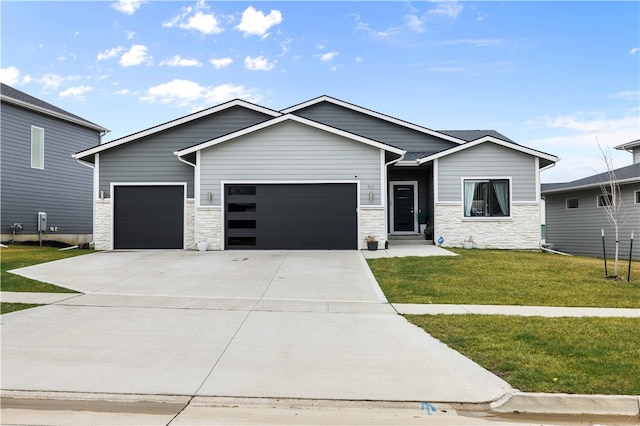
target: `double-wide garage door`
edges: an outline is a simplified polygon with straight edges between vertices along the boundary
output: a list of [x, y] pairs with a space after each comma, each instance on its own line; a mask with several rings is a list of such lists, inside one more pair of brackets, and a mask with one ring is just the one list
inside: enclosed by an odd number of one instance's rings
[[225, 249], [357, 249], [357, 184], [335, 183], [325, 184], [259, 184], [225, 185]]
[[168, 185], [166, 186], [115, 186], [113, 195], [114, 201], [114, 249], [182, 249], [184, 245], [184, 185]]

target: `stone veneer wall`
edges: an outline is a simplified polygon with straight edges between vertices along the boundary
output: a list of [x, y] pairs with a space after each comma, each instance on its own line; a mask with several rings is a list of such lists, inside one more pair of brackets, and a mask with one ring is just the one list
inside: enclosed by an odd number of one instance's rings
[[185, 219], [185, 248], [190, 249], [195, 248], [196, 241], [195, 236], [195, 199], [187, 199], [185, 203], [184, 217]]
[[99, 199], [95, 201], [95, 229], [94, 242], [96, 250], [111, 250], [111, 214], [112, 216], [111, 200], [107, 198], [103, 200]]
[[360, 206], [360, 234], [361, 238], [360, 245], [360, 249], [366, 249], [367, 246], [365, 238], [369, 235], [374, 235], [379, 243], [378, 249], [383, 249], [387, 238], [385, 215], [385, 209], [382, 207], [368, 207]]
[[222, 250], [222, 212], [220, 207], [201, 207], [196, 209], [196, 241], [207, 240], [208, 244], [207, 250]]
[[512, 215], [510, 219], [462, 219], [462, 204], [435, 204], [435, 226], [434, 241], [441, 236], [445, 239], [443, 247], [462, 247], [465, 239], [472, 235], [476, 248], [509, 249], [538, 249], [541, 236], [539, 203], [512, 204]]

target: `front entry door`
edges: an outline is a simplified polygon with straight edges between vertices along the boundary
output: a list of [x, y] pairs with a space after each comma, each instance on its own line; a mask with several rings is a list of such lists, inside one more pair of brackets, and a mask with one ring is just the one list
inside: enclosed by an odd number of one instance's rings
[[393, 231], [398, 232], [416, 232], [415, 225], [415, 220], [416, 218], [414, 210], [415, 206], [415, 188], [414, 184], [395, 184], [393, 187], [393, 211], [394, 215], [393, 224]]

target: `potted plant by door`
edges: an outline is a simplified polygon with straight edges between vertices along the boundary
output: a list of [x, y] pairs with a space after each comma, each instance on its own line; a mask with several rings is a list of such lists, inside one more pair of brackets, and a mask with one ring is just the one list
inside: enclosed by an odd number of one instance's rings
[[376, 251], [378, 247], [378, 242], [375, 237], [376, 236], [370, 235], [369, 234], [366, 238], [367, 246], [368, 250], [371, 251]]
[[420, 234], [424, 234], [427, 227], [427, 212], [424, 210], [419, 210], [417, 216], [419, 227]]
[[464, 241], [463, 246], [466, 249], [472, 249], [475, 243], [472, 236], [471, 235]]
[[197, 246], [198, 250], [202, 252], [207, 250], [208, 245], [208, 241], [206, 240], [200, 240], [197, 242]]

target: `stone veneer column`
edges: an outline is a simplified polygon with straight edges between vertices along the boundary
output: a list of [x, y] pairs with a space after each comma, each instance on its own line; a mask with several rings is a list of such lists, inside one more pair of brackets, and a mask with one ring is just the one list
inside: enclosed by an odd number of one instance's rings
[[526, 250], [539, 248], [539, 243], [541, 236], [539, 203], [523, 203], [512, 205], [512, 217], [504, 219], [499, 218], [473, 219], [467, 219], [463, 220], [461, 204], [435, 204], [435, 219], [434, 242], [441, 236], [445, 239], [443, 246], [448, 247], [462, 247], [464, 242], [471, 235], [477, 248], [512, 249], [522, 249]]
[[378, 207], [360, 206], [360, 236], [359, 249], [367, 249], [366, 239], [367, 235], [374, 235], [379, 243], [379, 249], [384, 248], [387, 237], [385, 215], [385, 209], [382, 207]]
[[185, 249], [189, 249], [194, 248], [196, 243], [195, 236], [195, 200], [191, 199], [187, 199], [185, 205], [184, 218], [185, 216]]
[[196, 209], [196, 241], [207, 240], [208, 242], [208, 246], [207, 250], [222, 250], [222, 243], [221, 239], [222, 235], [222, 213], [220, 207], [201, 207]]
[[107, 198], [103, 200], [99, 199], [95, 201], [95, 227], [94, 242], [96, 250], [111, 250], [111, 225], [112, 221], [111, 214], [112, 216], [111, 200]]

